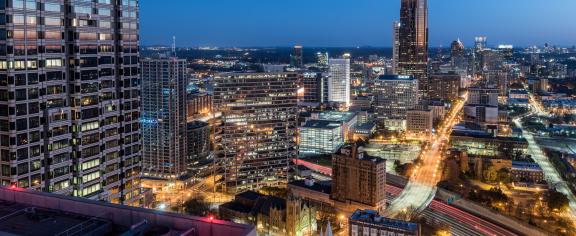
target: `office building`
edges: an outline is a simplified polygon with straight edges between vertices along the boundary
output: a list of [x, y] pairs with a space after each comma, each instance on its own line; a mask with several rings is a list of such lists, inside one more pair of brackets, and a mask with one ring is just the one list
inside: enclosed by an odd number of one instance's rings
[[[462, 69], [467, 69], [468, 65], [468, 58], [466, 57], [466, 53], [465, 48], [462, 42], [461, 42], [459, 38], [458, 40], [452, 42], [451, 47], [451, 65], [453, 68]], [[433, 83], [431, 80], [430, 82], [431, 86]]]
[[303, 154], [331, 154], [336, 152], [344, 143], [343, 130], [342, 123], [334, 121], [320, 120], [310, 120], [300, 127], [300, 138], [299, 151]]
[[482, 72], [482, 75], [486, 84], [495, 87], [497, 87], [499, 91], [499, 96], [504, 97], [508, 96], [508, 75], [505, 71], [501, 70], [486, 70]]
[[140, 173], [141, 147], [139, 131], [140, 98], [139, 69], [138, 1], [2, 1], [2, 19], [11, 19], [0, 23], [0, 44], [4, 50], [0, 54], [0, 141], [1, 184], [42, 191], [132, 205], [140, 205]]
[[443, 74], [434, 74], [430, 75], [429, 98], [432, 100], [453, 101], [458, 98], [461, 86], [461, 82], [462, 80], [460, 75], [455, 73], [447, 73]]
[[316, 120], [323, 120], [340, 123], [342, 127], [342, 136], [344, 137], [344, 141], [348, 141], [352, 138], [353, 130], [358, 123], [358, 114], [353, 112], [346, 112], [324, 111], [326, 112], [312, 113], [311, 115], [311, 119]]
[[428, 140], [432, 138], [433, 124], [433, 115], [432, 110], [428, 109], [420, 109], [416, 110], [411, 110], [407, 112], [407, 129], [406, 129], [408, 137], [417, 138], [422, 138]]
[[377, 211], [369, 210], [356, 210], [349, 219], [349, 236], [366, 236], [385, 235], [387, 236], [392, 235], [415, 236], [421, 235], [421, 228], [419, 224], [405, 221], [387, 218], [380, 215]]
[[405, 120], [407, 111], [414, 108], [414, 106], [418, 104], [419, 97], [418, 90], [419, 85], [418, 80], [411, 76], [391, 76], [387, 75], [385, 76], [380, 76], [374, 83], [374, 90], [375, 101], [374, 101], [377, 118], [381, 120]]
[[328, 101], [326, 102], [333, 103], [342, 104], [349, 107], [351, 92], [350, 87], [351, 83], [350, 70], [350, 59], [329, 59], [329, 66], [328, 91]]
[[400, 26], [401, 26], [400, 22], [394, 20], [393, 25], [393, 46], [392, 67], [392, 74], [397, 76], [398, 72], [399, 55], [400, 45]]
[[142, 79], [142, 112], [143, 162], [143, 174], [147, 177], [159, 178], [173, 180], [185, 175], [187, 171], [187, 121], [186, 66], [186, 59], [161, 57], [143, 59], [141, 63]]
[[292, 67], [301, 68], [303, 67], [303, 48], [301, 45], [298, 45], [294, 46], [292, 55], [291, 56], [291, 65]]
[[264, 186], [276, 186], [286, 184], [289, 161], [297, 156], [297, 148], [296, 144], [297, 134], [297, 74], [293, 73], [226, 73], [215, 76], [214, 99], [215, 108], [222, 113], [220, 125], [216, 127], [215, 146], [216, 144], [215, 162], [218, 173], [223, 176], [220, 190], [227, 192], [240, 192], [250, 189], [257, 189]]
[[511, 176], [514, 182], [529, 183], [541, 183], [545, 182], [543, 170], [537, 163], [530, 162], [516, 161], [512, 161], [512, 167], [510, 171]]
[[472, 87], [468, 89], [469, 91], [469, 98], [466, 104], [477, 105], [498, 106], [498, 99], [499, 89], [494, 87], [490, 87], [478, 86], [476, 87]]
[[420, 84], [420, 91], [425, 98], [428, 87], [427, 88], [428, 52], [428, 11], [427, 0], [402, 0], [401, 3], [400, 22], [399, 37], [399, 51], [398, 74], [403, 75], [408, 75], [413, 76], [419, 80]]
[[304, 94], [301, 102], [304, 105], [318, 106], [324, 102], [324, 80], [326, 80], [325, 76], [321, 73], [316, 73], [308, 72], [303, 74], [301, 80], [301, 85], [304, 90]]
[[352, 202], [368, 206], [372, 209], [376, 209], [380, 212], [384, 211], [386, 204], [386, 196], [385, 192], [386, 178], [386, 160], [376, 157], [372, 157], [363, 152], [363, 147], [359, 147], [356, 143], [341, 148], [339, 153], [332, 155], [333, 175], [331, 193], [331, 199], [338, 202], [347, 203]]

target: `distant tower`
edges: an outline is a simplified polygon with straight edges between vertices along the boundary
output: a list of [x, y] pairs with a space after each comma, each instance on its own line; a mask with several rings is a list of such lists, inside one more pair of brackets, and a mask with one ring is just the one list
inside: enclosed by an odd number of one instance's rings
[[477, 51], [481, 51], [487, 48], [487, 37], [485, 36], [478, 36], [480, 37], [475, 37], [475, 50]]
[[426, 96], [428, 84], [427, 82], [428, 56], [428, 13], [427, 0], [402, 0], [401, 4], [399, 38], [399, 53], [398, 74], [403, 75], [411, 75], [415, 77], [419, 80], [421, 94]]
[[291, 66], [299, 68], [302, 68], [303, 66], [303, 47], [300, 45], [295, 45], [293, 49], [293, 53], [291, 56]]
[[399, 32], [401, 23], [397, 21], [394, 21], [393, 26], [393, 47], [392, 66], [392, 73], [396, 75], [398, 72], [399, 50], [400, 44], [400, 34]]
[[172, 49], [172, 56], [176, 57], [176, 36], [173, 36]]
[[460, 40], [461, 39], [457, 39], [457, 40], [452, 42], [451, 47], [451, 62], [452, 66], [457, 68], [464, 69], [465, 69], [466, 57], [465, 52], [465, 48], [463, 44]]
[[350, 104], [350, 92], [351, 94], [350, 85], [351, 81], [350, 72], [350, 58], [343, 55], [344, 59], [329, 59], [329, 68], [328, 91], [328, 102], [333, 103], [337, 103], [344, 104], [348, 107]]

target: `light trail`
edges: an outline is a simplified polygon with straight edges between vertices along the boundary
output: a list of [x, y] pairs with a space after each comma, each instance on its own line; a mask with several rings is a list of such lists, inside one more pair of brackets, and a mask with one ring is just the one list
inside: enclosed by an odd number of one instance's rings
[[406, 187], [402, 193], [391, 203], [386, 212], [386, 217], [395, 217], [407, 209], [420, 210], [425, 209], [434, 197], [437, 189], [436, 186], [441, 178], [441, 174], [439, 170], [440, 164], [442, 160], [442, 151], [444, 146], [447, 142], [453, 128], [456, 123], [456, 119], [459, 113], [463, 108], [468, 98], [468, 91], [462, 97], [462, 99], [455, 102], [454, 105], [442, 124], [427, 150], [425, 149], [421, 155], [422, 165], [416, 167], [415, 171], [410, 178]]

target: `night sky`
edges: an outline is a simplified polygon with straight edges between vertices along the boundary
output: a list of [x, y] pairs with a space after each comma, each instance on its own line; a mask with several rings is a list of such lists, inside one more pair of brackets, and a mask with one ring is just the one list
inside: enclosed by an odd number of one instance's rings
[[[240, 47], [263, 46], [289, 46], [300, 43], [306, 47], [323, 46], [331, 47], [346, 46], [361, 46], [390, 47], [392, 38], [392, 21], [399, 19], [400, 0], [140, 0], [141, 32], [142, 45], [170, 45], [172, 35], [176, 35], [178, 46], [236, 46]], [[470, 46], [477, 35], [486, 35], [490, 45], [504, 44], [513, 44], [519, 46], [541, 45], [547, 42], [555, 45], [571, 46], [576, 44], [576, 0], [429, 0], [430, 47], [448, 46], [453, 39], [461, 38], [466, 46]]]

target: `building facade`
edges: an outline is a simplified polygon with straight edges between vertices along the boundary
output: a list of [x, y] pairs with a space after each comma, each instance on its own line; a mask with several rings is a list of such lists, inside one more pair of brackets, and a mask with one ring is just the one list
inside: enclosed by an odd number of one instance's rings
[[300, 127], [300, 135], [299, 152], [305, 154], [331, 154], [336, 152], [344, 143], [342, 123], [333, 121], [319, 120], [310, 120]]
[[330, 59], [329, 62], [328, 94], [328, 103], [336, 103], [343, 104], [349, 107], [351, 92], [350, 87], [351, 83], [350, 70], [350, 59]]
[[187, 165], [200, 165], [205, 164], [210, 153], [211, 149], [211, 128], [209, 124], [205, 122], [199, 121], [195, 121], [187, 123]]
[[422, 138], [428, 140], [432, 138], [433, 124], [433, 115], [432, 110], [426, 109], [427, 110], [421, 109], [417, 110], [411, 110], [407, 112], [407, 136], [415, 138]]
[[198, 118], [209, 116], [210, 113], [213, 112], [213, 102], [212, 100], [213, 96], [207, 93], [189, 93], [187, 96], [187, 120], [192, 121]]
[[392, 74], [397, 76], [398, 72], [399, 57], [400, 51], [399, 53], [400, 47], [400, 31], [401, 23], [397, 21], [393, 21], [393, 45], [392, 66]]
[[446, 74], [436, 74], [430, 75], [429, 79], [430, 83], [428, 92], [429, 94], [429, 98], [433, 100], [452, 101], [458, 98], [461, 85], [461, 75], [454, 73], [450, 73]]
[[232, 192], [239, 192], [249, 189], [257, 189], [264, 186], [286, 185], [289, 161], [297, 156], [297, 147], [296, 143], [297, 135], [297, 74], [293, 73], [226, 73], [215, 76], [214, 99], [215, 108], [222, 113], [220, 126], [216, 127], [215, 142], [215, 162], [218, 174], [222, 175], [221, 191]]
[[140, 105], [138, 65], [139, 61], [138, 0], [106, 1], [56, 1], [3, 1], [0, 10], [2, 17], [10, 20], [0, 22], [0, 140], [1, 184], [131, 205], [140, 205], [140, 150], [139, 121]]
[[147, 58], [142, 60], [142, 116], [143, 158], [143, 172], [144, 176], [167, 179], [176, 179], [186, 174], [187, 170], [187, 148], [186, 135], [187, 131], [186, 112], [187, 107], [186, 100], [186, 60], [174, 58]]
[[381, 76], [374, 82], [375, 108], [378, 120], [405, 120], [407, 111], [414, 108], [418, 103], [419, 98], [418, 91], [419, 84], [416, 78], [409, 76]]
[[334, 201], [345, 203], [353, 202], [363, 204], [371, 207], [381, 212], [386, 208], [386, 196], [385, 192], [386, 178], [386, 162], [384, 159], [369, 156], [363, 152], [362, 148], [354, 144], [342, 147], [339, 153], [333, 154], [332, 159], [333, 169], [333, 173], [331, 197]]

